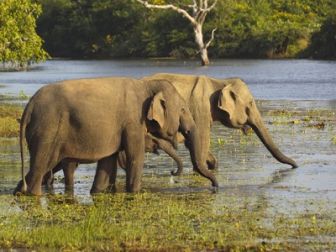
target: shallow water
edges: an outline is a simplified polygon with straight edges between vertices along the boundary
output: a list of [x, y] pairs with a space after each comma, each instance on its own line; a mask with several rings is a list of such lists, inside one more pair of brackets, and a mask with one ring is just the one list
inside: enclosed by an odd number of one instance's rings
[[[157, 192], [172, 195], [182, 195], [202, 198], [208, 197], [210, 203], [215, 211], [222, 211], [223, 204], [228, 202], [235, 207], [248, 208], [259, 213], [266, 226], [271, 218], [283, 214], [290, 217], [308, 214], [332, 213], [336, 212], [336, 62], [324, 61], [296, 60], [273, 61], [263, 60], [225, 60], [215, 62], [213, 66], [205, 68], [198, 66], [198, 62], [152, 61], [61, 61], [49, 61], [25, 73], [0, 73], [1, 95], [18, 95], [21, 90], [26, 94], [31, 95], [40, 87], [46, 83], [65, 79], [117, 75], [139, 77], [158, 72], [172, 72], [194, 74], [204, 74], [220, 78], [236, 76], [243, 77], [258, 100], [258, 105], [268, 128], [279, 148], [298, 163], [299, 168], [293, 169], [275, 160], [254, 134], [245, 136], [238, 130], [229, 129], [216, 123], [213, 126], [211, 136], [211, 150], [218, 159], [219, 167], [215, 172], [220, 186], [218, 192], [214, 194], [209, 181], [193, 173], [188, 151], [181, 144], [178, 151], [184, 162], [184, 171], [181, 177], [170, 177], [170, 171], [175, 168], [174, 162], [164, 152], [159, 155], [147, 154], [143, 179], [142, 191]], [[18, 138], [2, 139], [0, 141], [0, 217], [12, 212], [21, 211], [11, 194], [20, 178], [20, 159]], [[74, 197], [75, 201], [81, 204], [92, 204], [92, 199], [89, 193], [95, 171], [95, 164], [81, 165], [76, 171]], [[59, 173], [56, 177], [53, 194], [64, 194], [63, 174]], [[119, 168], [118, 175], [118, 192], [124, 192], [125, 172]], [[324, 237], [333, 243], [332, 247], [336, 248], [335, 237]], [[42, 205], [48, 205], [48, 197], [42, 197]], [[323, 243], [321, 236], [309, 239], [317, 239]], [[29, 160], [26, 154], [26, 168]]]
[[[318, 211], [322, 204], [329, 203], [325, 207], [331, 211], [336, 211], [336, 156], [336, 143], [331, 139], [336, 136], [336, 115], [335, 104], [331, 102], [325, 103], [324, 108], [315, 109], [315, 101], [260, 101], [259, 105], [268, 128], [276, 143], [283, 152], [294, 159], [299, 164], [299, 168], [293, 169], [276, 161], [253, 133], [245, 137], [239, 130], [229, 129], [215, 123], [212, 129], [211, 149], [219, 161], [219, 167], [216, 173], [220, 186], [213, 202], [214, 207], [218, 206], [229, 197], [234, 197], [243, 204], [246, 200], [255, 202], [256, 206], [262, 205], [269, 214], [281, 213], [286, 214], [300, 214], [311, 211]], [[180, 144], [179, 151], [184, 163], [184, 171], [182, 177], [170, 177], [170, 171], [175, 168], [174, 162], [164, 152], [159, 155], [147, 154], [143, 179], [143, 191], [173, 193], [191, 193], [204, 192], [212, 194], [212, 189], [208, 180], [193, 173], [188, 151]], [[20, 165], [18, 141], [14, 139], [0, 139], [0, 194], [10, 194], [20, 177]], [[76, 171], [75, 194], [80, 203], [91, 203], [89, 192], [92, 183], [95, 170], [95, 164], [86, 165], [82, 164]], [[64, 185], [61, 180], [63, 176], [60, 172], [54, 186], [54, 194], [64, 193]], [[123, 170], [119, 169], [118, 184], [118, 191], [123, 192], [125, 183], [125, 175]], [[287, 112], [283, 115], [283, 108], [288, 108]], [[323, 127], [317, 127], [323, 121]], [[0, 202], [8, 206], [6, 202]]]

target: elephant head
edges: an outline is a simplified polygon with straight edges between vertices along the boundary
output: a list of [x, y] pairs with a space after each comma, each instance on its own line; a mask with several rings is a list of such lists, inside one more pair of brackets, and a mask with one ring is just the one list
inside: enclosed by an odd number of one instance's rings
[[228, 127], [233, 128], [240, 128], [245, 130], [247, 126], [251, 127], [269, 151], [279, 162], [291, 165], [294, 168], [298, 167], [295, 161], [284, 155], [277, 147], [273, 141], [263, 121], [254, 99], [245, 83], [239, 79], [228, 79], [226, 84], [216, 95], [217, 99], [213, 101], [218, 103], [211, 107], [216, 108], [212, 115], [223, 124]]
[[181, 96], [177, 93], [175, 89], [169, 82], [165, 81], [161, 81], [161, 84], [165, 85], [164, 90], [159, 92], [154, 95], [150, 102], [147, 114], [147, 119], [146, 123], [147, 129], [150, 133], [157, 137], [169, 141], [176, 149], [178, 142], [178, 136], [177, 131], [184, 135], [188, 135], [191, 130], [195, 128], [195, 123], [190, 111], [187, 105]]
[[203, 176], [211, 180], [213, 186], [218, 186], [217, 180], [213, 174], [209, 172], [204, 162], [205, 158], [202, 152], [202, 142], [201, 129], [197, 127], [189, 108], [184, 99], [177, 93], [175, 88], [166, 80], [155, 80], [155, 82], [159, 82], [167, 88], [173, 88], [171, 95], [165, 89], [165, 92], [155, 94], [152, 100], [151, 100], [147, 115], [147, 128], [150, 133], [159, 138], [165, 139], [173, 144], [173, 146], [177, 146], [179, 136], [177, 132], [181, 133], [185, 139], [186, 145], [190, 151], [191, 159], [195, 169]]

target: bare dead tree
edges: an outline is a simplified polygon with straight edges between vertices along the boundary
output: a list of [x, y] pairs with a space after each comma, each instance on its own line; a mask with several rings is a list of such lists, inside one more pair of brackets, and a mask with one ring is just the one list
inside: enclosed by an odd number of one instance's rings
[[203, 25], [207, 15], [216, 5], [218, 0], [209, 1], [213, 3], [211, 3], [207, 0], [193, 0], [191, 5], [183, 5], [184, 8], [171, 4], [151, 4], [147, 1], [139, 0], [135, 0], [147, 8], [152, 9], [169, 9], [174, 11], [180, 14], [184, 17], [189, 20], [192, 26], [194, 31], [195, 41], [198, 47], [202, 65], [208, 65], [210, 62], [208, 56], [208, 50], [207, 50], [211, 43], [214, 39], [214, 35], [216, 28], [211, 31], [211, 37], [208, 42], [204, 43], [203, 30]]

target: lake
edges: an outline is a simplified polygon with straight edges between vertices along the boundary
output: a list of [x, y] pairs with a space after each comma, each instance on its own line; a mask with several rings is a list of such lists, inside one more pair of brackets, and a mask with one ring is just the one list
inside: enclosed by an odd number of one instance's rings
[[[155, 197], [170, 197], [171, 203], [183, 196], [197, 207], [198, 202], [206, 200], [213, 216], [231, 208], [232, 219], [238, 220], [245, 219], [241, 212], [246, 210], [254, 215], [261, 234], [253, 234], [251, 239], [262, 247], [261, 241], [271, 245], [280, 244], [280, 250], [291, 248], [295, 250], [335, 250], [336, 190], [336, 61], [290, 60], [214, 60], [211, 66], [201, 67], [197, 61], [151, 60], [111, 60], [97, 61], [53, 60], [36, 66], [26, 72], [0, 72], [1, 94], [15, 96], [21, 93], [32, 95], [38, 88], [47, 83], [69, 79], [103, 76], [129, 76], [138, 78], [158, 72], [180, 73], [211, 76], [217, 78], [239, 77], [245, 80], [255, 97], [267, 127], [279, 148], [298, 163], [299, 168], [293, 170], [288, 166], [277, 162], [253, 133], [245, 137], [239, 130], [233, 130], [214, 123], [211, 134], [211, 150], [218, 160], [219, 166], [215, 173], [220, 185], [218, 192], [212, 193], [209, 181], [194, 174], [188, 152], [183, 145], [179, 145], [179, 155], [183, 158], [184, 168], [183, 176], [171, 178], [170, 171], [177, 166], [164, 152], [159, 155], [147, 154], [143, 179], [143, 191], [153, 193]], [[18, 139], [14, 138], [0, 139], [0, 224], [12, 222], [10, 214], [21, 213], [21, 207], [10, 194], [20, 178], [20, 165]], [[80, 165], [75, 175], [75, 205], [86, 207], [94, 204], [89, 194], [95, 171], [95, 164]], [[63, 175], [59, 172], [56, 176], [54, 191], [58, 196], [64, 193]], [[125, 173], [120, 170], [118, 178], [118, 191], [123, 192], [125, 183]], [[219, 223], [207, 217], [204, 224], [213, 233]], [[42, 197], [42, 208], [48, 203], [52, 205], [50, 197]], [[43, 224], [32, 218], [27, 225], [38, 226]], [[63, 211], [69, 208], [68, 203], [58, 203]], [[251, 234], [252, 224], [247, 221], [247, 235]], [[234, 236], [241, 231], [234, 226], [234, 231], [227, 231]], [[195, 225], [196, 234], [203, 235], [201, 229]], [[157, 221], [150, 222], [145, 228], [155, 226]], [[245, 245], [247, 240], [237, 238], [238, 242]], [[38, 238], [33, 238], [32, 244], [39, 244]], [[117, 211], [112, 217], [116, 219], [119, 213]], [[221, 231], [229, 230], [225, 225]], [[85, 221], [85, 216], [78, 218]], [[272, 234], [267, 238], [270, 229]], [[167, 230], [167, 226], [163, 226], [163, 230]], [[108, 237], [104, 242], [113, 238]], [[121, 213], [124, 208], [120, 206]], [[26, 162], [28, 168], [28, 156]], [[182, 218], [176, 222], [182, 222]]]
[[206, 75], [217, 78], [221, 78], [238, 77], [243, 79], [249, 86], [252, 92], [257, 99], [275, 100], [336, 100], [336, 61], [296, 60], [217, 60], [207, 67], [201, 67], [197, 61], [153, 60], [92, 60], [88, 61], [78, 60], [52, 60], [32, 67], [32, 69], [26, 72], [0, 72], [0, 84], [5, 85], [0, 90], [2, 94], [18, 94], [20, 91], [26, 94], [31, 95], [41, 86], [48, 83], [69, 79], [98, 77], [99, 76], [129, 76], [137, 78], [152, 74], [161, 72], [190, 74], [199, 75]]

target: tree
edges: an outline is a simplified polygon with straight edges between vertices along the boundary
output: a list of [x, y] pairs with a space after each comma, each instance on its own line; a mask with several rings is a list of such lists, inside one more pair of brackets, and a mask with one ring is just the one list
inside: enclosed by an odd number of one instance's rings
[[336, 13], [335, 10], [333, 14], [332, 12], [326, 19], [323, 23], [319, 31], [316, 32], [312, 35], [311, 42], [310, 46], [305, 53], [308, 56], [319, 59], [336, 59]]
[[[147, 8], [152, 9], [169, 9], [174, 11], [180, 14], [188, 20], [191, 24], [193, 28], [195, 41], [197, 45], [200, 54], [201, 60], [202, 65], [206, 65], [210, 64], [208, 56], [208, 50], [207, 50], [214, 38], [214, 34], [216, 30], [216, 28], [211, 31], [211, 37], [208, 42], [204, 43], [203, 29], [203, 25], [205, 21], [207, 14], [217, 5], [217, 0], [214, 0], [210, 5], [208, 0], [198, 0], [200, 1], [193, 0], [193, 4], [181, 5], [167, 4], [163, 1], [157, 1], [152, 4], [147, 1], [139, 0], [135, 0]], [[191, 14], [188, 12], [191, 11]]]
[[19, 70], [26, 69], [30, 64], [45, 60], [49, 56], [42, 48], [42, 39], [37, 34], [35, 30], [36, 26], [36, 18], [41, 14], [41, 9], [39, 5], [31, 2], [30, 0], [4, 0], [0, 2], [0, 60], [6, 68], [11, 68]]

